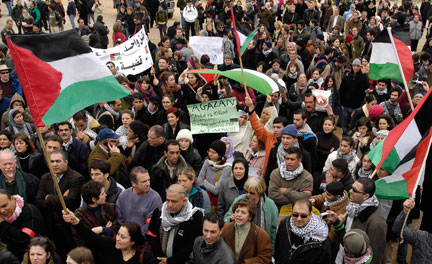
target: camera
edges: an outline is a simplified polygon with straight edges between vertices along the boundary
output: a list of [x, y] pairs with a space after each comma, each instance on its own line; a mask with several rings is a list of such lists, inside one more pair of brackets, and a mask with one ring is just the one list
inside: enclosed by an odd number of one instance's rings
[[327, 219], [330, 215], [330, 214], [326, 212], [321, 214], [320, 213], [320, 217], [324, 220]]
[[415, 83], [416, 85], [422, 87], [422, 81], [418, 80], [416, 80]]

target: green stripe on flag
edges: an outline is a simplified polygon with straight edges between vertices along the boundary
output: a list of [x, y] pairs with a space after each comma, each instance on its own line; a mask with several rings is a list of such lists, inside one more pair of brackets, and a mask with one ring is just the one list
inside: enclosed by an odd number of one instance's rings
[[252, 33], [251, 31], [251, 35], [250, 33], [245, 40], [241, 45], [240, 51], [242, 56], [248, 45], [253, 39], [258, 29], [257, 27]]
[[410, 197], [408, 193], [407, 182], [404, 180], [388, 183], [384, 179], [380, 179], [375, 182], [376, 189], [375, 194], [378, 198], [382, 199], [391, 200], [399, 200], [406, 199]]
[[130, 91], [129, 91], [118, 83], [114, 76], [111, 75], [98, 79], [73, 83], [62, 90], [56, 100], [43, 117], [42, 120], [46, 126], [71, 118], [70, 113], [75, 113], [90, 105], [101, 102], [107, 101], [111, 101], [122, 98], [130, 94]]
[[403, 80], [401, 75], [399, 66], [398, 65], [393, 63], [377, 64], [371, 63], [370, 65], [369, 78], [374, 80], [387, 79], [393, 79], [403, 83]]
[[[386, 169], [389, 173], [393, 173], [396, 168], [399, 164], [400, 162], [400, 158], [395, 148], [393, 148], [383, 163], [382, 162], [381, 168]], [[372, 163], [376, 166], [378, 165], [381, 160], [382, 156], [382, 152], [383, 146], [385, 139], [384, 139], [376, 146], [369, 152], [368, 156]]]

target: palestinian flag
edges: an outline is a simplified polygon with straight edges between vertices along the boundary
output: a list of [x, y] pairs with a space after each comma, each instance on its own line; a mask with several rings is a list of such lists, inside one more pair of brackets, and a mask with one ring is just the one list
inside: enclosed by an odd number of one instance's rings
[[387, 30], [382, 30], [372, 43], [372, 51], [370, 61], [370, 69], [369, 78], [374, 80], [387, 79], [391, 79], [399, 81], [401, 83], [406, 84], [406, 90], [411, 83], [414, 73], [414, 64], [411, 51], [409, 47], [410, 43], [409, 31], [404, 28], [394, 28], [393, 30], [387, 27]]
[[391, 175], [378, 180], [375, 183], [376, 187], [376, 191], [375, 193], [378, 198], [390, 200], [397, 200], [406, 199], [413, 196], [415, 194], [417, 186], [422, 184], [424, 179], [426, 163], [432, 141], [432, 131], [430, 129], [418, 144], [409, 151], [407, 155], [403, 158], [396, 169]]
[[400, 124], [391, 130], [387, 137], [376, 146], [369, 152], [368, 156], [377, 169], [381, 167], [390, 173], [394, 172], [396, 168], [413, 147], [419, 143], [423, 135], [427, 132], [432, 124], [432, 97], [430, 96], [432, 89], [429, 89], [425, 96], [415, 108], [413, 112]]
[[[280, 90], [276, 82], [265, 74], [260, 72], [248, 69], [243, 69], [247, 86], [265, 95], [267, 95]], [[223, 71], [207, 69], [198, 69], [189, 71], [188, 73], [200, 74], [207, 82], [211, 82], [216, 76], [216, 75], [220, 75], [241, 83], [243, 83], [242, 70], [239, 68], [230, 70], [226, 71]]]
[[36, 127], [42, 127], [66, 120], [78, 111], [88, 106], [99, 102], [116, 100], [131, 94], [128, 90], [119, 84], [108, 68], [94, 55], [89, 47], [73, 29], [55, 34], [37, 35], [12, 35], [7, 40], [14, 64]]
[[238, 22], [234, 15], [233, 9], [231, 7], [232, 22], [234, 30], [234, 33], [236, 41], [237, 51], [240, 57], [243, 54], [246, 49], [248, 45], [253, 39], [258, 29], [257, 27], [253, 32], [247, 24]]

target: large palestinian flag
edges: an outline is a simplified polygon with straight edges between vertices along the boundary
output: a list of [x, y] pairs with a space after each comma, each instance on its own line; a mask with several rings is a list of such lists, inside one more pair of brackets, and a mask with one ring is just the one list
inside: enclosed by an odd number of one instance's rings
[[430, 148], [432, 140], [432, 132], [430, 129], [422, 139], [419, 144], [413, 147], [409, 152], [401, 161], [396, 169], [391, 175], [378, 180], [375, 183], [376, 187], [376, 191], [375, 193], [378, 198], [390, 200], [395, 200], [406, 199], [413, 196], [415, 193], [417, 186], [422, 184], [424, 180], [426, 165], [426, 161], [430, 152]]
[[[263, 94], [267, 95], [279, 91], [279, 87], [275, 81], [271, 78], [265, 74], [260, 72], [248, 69], [243, 69], [244, 73], [245, 79], [247, 86]], [[230, 70], [226, 71], [222, 71], [209, 69], [196, 69], [187, 72], [192, 73], [200, 74], [207, 82], [211, 82], [216, 76], [216, 75], [220, 75], [241, 83], [243, 82], [242, 72], [240, 68]]]
[[80, 110], [88, 106], [99, 102], [115, 100], [126, 96], [131, 93], [119, 84], [108, 68], [95, 56], [90, 48], [73, 29], [56, 34], [34, 35], [12, 35], [7, 41], [19, 79], [22, 85], [25, 97], [34, 120], [36, 127], [48, 126], [57, 122], [64, 121]]
[[376, 165], [376, 169], [382, 168], [391, 173], [393, 173], [402, 160], [412, 149], [412, 148], [418, 144], [422, 137], [429, 129], [432, 124], [432, 97], [430, 96], [432, 89], [429, 89], [425, 96], [415, 108], [413, 112], [401, 123], [390, 131], [387, 137], [371, 150], [368, 155], [373, 164]]
[[374, 80], [387, 79], [391, 79], [399, 81], [401, 83], [405, 83], [404, 78], [408, 87], [412, 80], [414, 73], [414, 65], [411, 52], [409, 47], [410, 45], [410, 41], [409, 32], [404, 28], [398, 28], [392, 29], [389, 28], [382, 30], [372, 43], [372, 51], [370, 61], [370, 69], [369, 78]]

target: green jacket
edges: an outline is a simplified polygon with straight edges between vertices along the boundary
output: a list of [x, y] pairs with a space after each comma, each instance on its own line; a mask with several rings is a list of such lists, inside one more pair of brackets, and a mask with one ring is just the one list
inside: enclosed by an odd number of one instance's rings
[[[273, 200], [269, 198], [264, 194], [264, 203], [263, 207], [265, 219], [265, 227], [263, 227], [270, 237], [273, 249], [274, 249], [275, 240], [276, 238], [276, 228], [279, 215], [279, 212], [276, 205]], [[225, 215], [224, 218], [224, 222], [226, 223], [231, 222], [231, 215], [233, 214], [232, 209], [232, 205], [234, 204], [241, 199], [248, 200], [248, 198], [246, 194], [242, 194], [236, 198], [228, 211]]]
[[110, 175], [115, 177], [116, 181], [120, 182], [119, 179], [120, 167], [123, 167], [126, 171], [127, 169], [126, 159], [123, 154], [119, 153], [112, 153], [110, 154], [104, 151], [98, 143], [90, 154], [88, 160], [88, 166], [90, 167], [94, 160], [102, 160], [107, 162], [110, 163], [111, 168], [110, 171]]
[[34, 17], [35, 23], [35, 24], [39, 23], [39, 22], [41, 18], [41, 14], [39, 10], [35, 7], [34, 9], [29, 9], [30, 14]]

